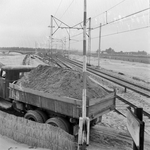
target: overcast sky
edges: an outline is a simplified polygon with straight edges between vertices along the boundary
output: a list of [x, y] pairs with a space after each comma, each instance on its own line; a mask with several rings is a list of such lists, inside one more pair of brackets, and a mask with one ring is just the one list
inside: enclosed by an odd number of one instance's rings
[[[48, 47], [49, 38], [50, 32], [50, 28], [47, 27], [50, 25], [50, 16], [52, 15], [63, 22], [70, 26], [77, 24], [83, 20], [83, 8], [84, 0], [0, 0], [0, 47], [8, 47], [12, 46], [27, 47], [35, 47], [35, 45], [38, 47]], [[104, 25], [101, 29], [101, 36], [102, 34], [101, 43], [101, 50], [111, 47], [116, 51], [145, 51], [150, 53], [150, 27], [148, 28], [150, 22], [149, 19], [150, 19], [149, 10], [144, 11], [140, 13], [133, 15], [127, 18], [111, 24], [108, 23], [112, 21], [134, 13], [144, 9], [149, 8], [149, 0], [87, 0], [87, 18], [91, 17], [91, 28], [98, 27], [100, 23]], [[82, 50], [82, 34], [82, 30], [77, 30], [73, 29], [75, 30], [70, 30], [70, 34], [71, 38], [70, 45], [71, 49], [77, 49]], [[95, 51], [98, 49], [99, 41], [98, 37], [99, 35], [99, 28], [91, 31], [92, 43], [91, 51]], [[52, 38], [61, 39], [66, 39], [66, 47], [68, 50], [68, 34], [66, 29], [58, 29]], [[53, 43], [53, 47], [61, 48], [62, 43], [57, 41]], [[55, 22], [54, 23], [55, 28], [52, 30], [54, 31], [58, 28]], [[107, 21], [108, 25], [106, 25], [106, 12], [107, 10]], [[87, 21], [87, 28], [89, 24]], [[114, 6], [119, 3], [120, 5]], [[73, 36], [79, 34], [79, 36]], [[88, 42], [88, 36], [87, 38], [87, 44]], [[60, 24], [59, 22], [56, 23]]]

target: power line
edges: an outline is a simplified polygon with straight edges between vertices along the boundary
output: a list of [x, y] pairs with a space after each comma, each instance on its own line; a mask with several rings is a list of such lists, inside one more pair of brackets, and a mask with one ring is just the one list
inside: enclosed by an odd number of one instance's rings
[[[125, 1], [127, 0], [122, 0], [122, 1], [116, 4], [105, 11], [91, 18], [92, 19], [93, 19], [108, 11], [114, 8], [119, 5]], [[81, 22], [71, 27], [74, 27], [81, 24], [82, 23], [84, 22], [82, 20]], [[81, 35], [83, 32], [72, 36], [70, 37], [73, 37]]]
[[[119, 32], [109, 34], [103, 35], [100, 37], [105, 37], [114, 35], [119, 34], [130, 32], [143, 29], [148, 28], [150, 27], [150, 26], [146, 26], [142, 27], [129, 30], [127, 30]], [[91, 38], [93, 39], [98, 39], [99, 37], [100, 36], [96, 37]]]
[[[101, 25], [104, 26], [109, 25], [109, 24], [122, 20], [137, 14], [145, 11], [149, 10], [150, 8], [146, 8], [146, 9], [141, 10], [131, 14], [123, 17], [116, 20], [114, 20], [105, 24]], [[122, 33], [133, 31], [143, 29], [144, 28], [148, 28], [146, 27], [143, 27], [135, 29], [119, 32], [106, 35], [104, 35], [101, 37], [109, 36]], [[92, 19], [110, 10], [124, 2], [126, 0], [124, 0], [119, 3], [110, 8], [102, 13], [96, 16], [92, 17]], [[84, 33], [82, 32], [77, 34], [76, 34], [70, 37], [75, 37], [80, 35]], [[70, 3], [70, 4], [68, 8], [66, 10], [62, 16], [64, 15], [72, 4], [74, 0]], [[74, 27], [81, 24], [83, 21], [73, 26]], [[94, 28], [93, 29], [93, 30], [99, 28], [99, 26], [98, 26]], [[71, 43], [73, 44], [74, 43], [81, 42], [79, 41], [75, 42]], [[96, 38], [91, 38], [94, 39], [99, 37], [94, 37]]]
[[125, 1], [127, 0], [122, 0], [122, 1], [111, 7], [105, 11], [91, 18], [93, 19], [101, 15], [114, 8], [119, 5]]
[[84, 40], [77, 40], [79, 41], [71, 42], [71, 44], [82, 42]]
[[[125, 19], [134, 15], [140, 13], [149, 9], [150, 9], [150, 8], [147, 8], [142, 10], [131, 14], [118, 19], [110, 22], [106, 24], [104, 24], [100, 27], [108, 25], [115, 22]], [[76, 34], [70, 37], [75, 37], [80, 35], [84, 32], [77, 34]], [[98, 29], [100, 26], [98, 26], [92, 29], [93, 30]]]
[[54, 16], [56, 16], [57, 13], [62, 2], [62, 0], [61, 0], [57, 9]]
[[[137, 14], [145, 11], [149, 10], [150, 8], [146, 8], [146, 9], [141, 10], [131, 14], [123, 17], [116, 20], [114, 20], [105, 24], [101, 25], [104, 26], [105, 26], [118, 21], [122, 20]], [[94, 28], [93, 29], [93, 30], [99, 28], [99, 26], [98, 26]]]
[[[122, 20], [137, 14], [147, 10], [150, 9], [150, 8], [146, 8], [146, 9], [141, 10], [131, 14], [118, 19], [110, 22], [102, 25], [103, 26], [109, 25], [109, 24]], [[126, 0], [124, 0], [119, 3], [113, 6], [107, 10], [100, 14], [94, 17], [92, 17], [92, 19], [95, 18], [100, 15], [114, 8], [124, 2]], [[71, 36], [72, 37], [78, 36], [82, 34], [84, 32]], [[91, 30], [93, 30], [99, 28], [99, 26], [96, 27]], [[81, 23], [83, 22], [78, 23], [77, 25]], [[76, 25], [75, 24], [75, 26], [76, 26]]]
[[75, 0], [72, 0], [72, 1], [68, 7], [65, 11], [60, 18], [61, 19], [65, 14], [68, 10], [74, 1]]
[[82, 32], [80, 33], [72, 36], [70, 37], [75, 37], [80, 35], [84, 33]]
[[[149, 28], [150, 26], [145, 26], [143, 27], [137, 28], [129, 30], [127, 30], [119, 32], [108, 34], [100, 36], [102, 37], [106, 37], [115, 35], [129, 32], [140, 30], [142, 29]], [[72, 42], [72, 44], [80, 42], [82, 42], [82, 40], [79, 40], [75, 42]], [[97, 39], [100, 37], [98, 36], [96, 37], [91, 38], [92, 40]]]

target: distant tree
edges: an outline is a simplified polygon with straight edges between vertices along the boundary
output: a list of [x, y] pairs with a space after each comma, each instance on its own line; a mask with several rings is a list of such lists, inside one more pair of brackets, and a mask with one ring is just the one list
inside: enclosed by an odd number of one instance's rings
[[138, 51], [138, 54], [141, 55], [147, 55], [147, 52], [143, 51]]
[[110, 54], [111, 53], [115, 53], [114, 49], [110, 48], [108, 49], [107, 49], [104, 51]]

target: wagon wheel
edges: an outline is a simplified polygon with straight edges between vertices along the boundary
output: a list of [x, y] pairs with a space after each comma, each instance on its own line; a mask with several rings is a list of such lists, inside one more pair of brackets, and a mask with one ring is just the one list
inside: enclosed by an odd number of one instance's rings
[[44, 123], [47, 121], [48, 117], [46, 113], [41, 110], [37, 109], [36, 112], [40, 114], [42, 118]]
[[36, 111], [30, 110], [25, 114], [24, 118], [28, 119], [29, 120], [35, 121], [36, 122], [43, 123], [44, 122], [42, 116]]
[[69, 133], [69, 124], [65, 119], [58, 117], [56, 118], [51, 118], [46, 121], [46, 123], [60, 128]]

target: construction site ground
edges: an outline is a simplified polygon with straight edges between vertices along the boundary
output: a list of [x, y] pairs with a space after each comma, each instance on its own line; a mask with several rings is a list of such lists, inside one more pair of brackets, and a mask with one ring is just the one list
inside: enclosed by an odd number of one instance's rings
[[[89, 150], [132, 150], [132, 140], [127, 130], [126, 125], [126, 119], [122, 116], [118, 114], [115, 112], [111, 112], [109, 113], [104, 115], [102, 119], [102, 123], [101, 123], [97, 125], [92, 129], [91, 128], [90, 140], [90, 144], [88, 147]], [[41, 148], [31, 147], [27, 145], [20, 143], [18, 143], [8, 138], [1, 135], [0, 136], [0, 149], [7, 150], [17, 150], [15, 149], [22, 150], [34, 149], [41, 150], [45, 150]], [[12, 55], [0, 55], [0, 63], [2, 63], [5, 65], [13, 64], [14, 65], [18, 65], [22, 64], [22, 61], [25, 56], [26, 55], [16, 54], [15, 53]], [[37, 66], [43, 62], [38, 59], [34, 59], [28, 58], [28, 64], [35, 66]], [[149, 150], [150, 148], [150, 139], [148, 134], [146, 134], [145, 137], [145, 150]], [[105, 60], [107, 61], [101, 60], [110, 64], [106, 67], [110, 66], [109, 70], [112, 70], [111, 63], [109, 60]], [[114, 65], [114, 63], [119, 65], [120, 63], [118, 60], [117, 61], [113, 63]], [[128, 71], [128, 75], [133, 76], [133, 74], [130, 74], [130, 71]], [[148, 76], [149, 72], [145, 72], [146, 76]], [[118, 70], [118, 72], [122, 72], [122, 70]], [[135, 62], [136, 67], [138, 67]], [[139, 75], [138, 78], [140, 78]], [[146, 80], [149, 81], [149, 80], [150, 79]], [[139, 71], [140, 73], [140, 68]]]

